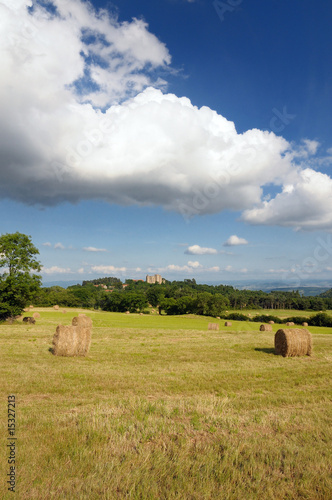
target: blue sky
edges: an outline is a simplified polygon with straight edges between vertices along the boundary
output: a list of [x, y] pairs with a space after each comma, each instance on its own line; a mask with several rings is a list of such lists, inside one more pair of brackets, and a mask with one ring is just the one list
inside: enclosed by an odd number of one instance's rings
[[332, 136], [332, 69], [330, 65], [332, 6], [329, 2], [304, 0], [263, 2], [254, 0], [198, 1], [173, 0], [143, 1], [124, 0], [114, 4], [106, 1], [55, 0], [46, 3], [24, 0], [1, 0], [0, 154], [0, 185], [1, 233], [20, 231], [30, 235], [40, 251], [44, 281], [93, 279], [104, 275], [138, 279], [157, 272], [169, 280], [189, 278], [224, 283], [262, 279], [300, 286], [313, 278], [332, 282]]

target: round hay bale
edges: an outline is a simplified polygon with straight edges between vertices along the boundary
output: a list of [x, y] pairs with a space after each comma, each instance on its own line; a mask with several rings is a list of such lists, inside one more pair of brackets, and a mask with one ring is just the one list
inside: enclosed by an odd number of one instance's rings
[[35, 307], [33, 305], [29, 305], [29, 308], [32, 309]]
[[208, 323], [208, 330], [219, 330], [219, 324], [215, 323]]
[[24, 312], [29, 312], [30, 310], [30, 308], [24, 308]]
[[130, 311], [126, 311], [126, 314], [130, 314]]
[[312, 338], [310, 332], [305, 329], [295, 328], [293, 329], [280, 329], [276, 332], [275, 337], [275, 350], [276, 354], [280, 354], [284, 357], [303, 356], [307, 355], [310, 356], [312, 352]]
[[264, 324], [260, 325], [260, 331], [272, 331], [272, 325], [268, 324]]
[[228, 321], [226, 321], [225, 324], [225, 326], [232, 326], [232, 322]]
[[220, 317], [218, 316], [215, 318], [220, 320]]
[[307, 322], [303, 322], [302, 325], [302, 326], [307, 327], [308, 325], [308, 323]]
[[33, 318], [38, 319], [41, 317], [39, 313], [38, 312], [34, 312], [36, 313], [33, 313]]
[[294, 322], [287, 322], [286, 325], [289, 326], [294, 326]]
[[54, 305], [53, 308], [55, 310], [59, 310], [59, 306], [58, 305]]
[[62, 313], [65, 314], [68, 312], [66, 310], [62, 310]]
[[272, 321], [269, 321], [269, 324], [272, 324], [270, 325], [274, 324], [274, 321], [270, 320]]

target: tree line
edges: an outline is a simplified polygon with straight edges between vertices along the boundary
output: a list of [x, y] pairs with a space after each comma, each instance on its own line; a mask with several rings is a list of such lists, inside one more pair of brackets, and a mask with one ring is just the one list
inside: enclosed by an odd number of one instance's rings
[[90, 282], [80, 285], [71, 286], [66, 289], [59, 287], [41, 288], [35, 296], [35, 305], [44, 306], [51, 306], [55, 304], [70, 307], [83, 307], [99, 309], [115, 312], [147, 312], [149, 304], [156, 308], [160, 314], [174, 315], [185, 314], [196, 314], [210, 316], [221, 316], [228, 310], [270, 309], [287, 309], [321, 311], [332, 308], [332, 296], [322, 296], [302, 297], [298, 291], [269, 292], [245, 290], [240, 290], [228, 285], [217, 285], [217, 286], [198, 284], [193, 280], [175, 281], [162, 284], [148, 284], [142, 281], [125, 280], [125, 288], [117, 286], [111, 291], [106, 291]]
[[3, 272], [0, 276], [0, 320], [20, 315], [24, 308], [31, 303], [37, 306], [54, 306], [91, 308], [117, 312], [138, 312], [149, 313], [149, 305], [156, 308], [160, 314], [172, 315], [193, 314], [209, 316], [223, 316], [231, 310], [262, 309], [288, 309], [322, 311], [332, 308], [332, 290], [319, 296], [304, 297], [297, 291], [276, 291], [267, 293], [262, 291], [239, 290], [229, 285], [217, 285], [197, 284], [194, 278], [181, 281], [167, 281], [162, 284], [149, 284], [143, 281], [128, 280], [123, 284], [119, 278], [111, 277], [100, 278], [65, 288], [59, 286], [41, 287], [41, 276], [36, 273], [41, 271], [41, 265], [37, 258], [39, 251], [32, 243], [31, 237], [18, 233], [0, 235], [0, 268]]

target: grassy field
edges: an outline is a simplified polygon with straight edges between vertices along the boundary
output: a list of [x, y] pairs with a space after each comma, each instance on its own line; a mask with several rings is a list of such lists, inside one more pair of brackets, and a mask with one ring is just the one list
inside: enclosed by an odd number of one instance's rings
[[[175, 317], [144, 316], [88, 311], [94, 325], [92, 346], [87, 358], [63, 358], [53, 356], [49, 351], [56, 325], [70, 323], [72, 317], [81, 311], [67, 309], [67, 313], [35, 308], [42, 315], [35, 325], [0, 325], [0, 388], [2, 401], [1, 434], [1, 498], [38, 499], [244, 499], [327, 499], [332, 497], [331, 456], [332, 429], [331, 422], [332, 331], [326, 328], [312, 328], [314, 349], [313, 357], [283, 358], [273, 353], [274, 332], [259, 332], [259, 323], [234, 322], [232, 327], [223, 327], [224, 321], [193, 316]], [[16, 437], [17, 481], [16, 494], [7, 491], [7, 398], [10, 393], [16, 396]], [[207, 331], [208, 321], [219, 322], [221, 331]], [[284, 317], [293, 315], [293, 311], [284, 311]]]

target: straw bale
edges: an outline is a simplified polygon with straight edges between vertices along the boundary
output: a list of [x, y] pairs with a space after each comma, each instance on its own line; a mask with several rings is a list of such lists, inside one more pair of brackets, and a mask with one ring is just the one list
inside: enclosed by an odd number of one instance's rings
[[217, 315], [216, 319], [220, 319], [219, 315], [218, 317]]
[[58, 305], [54, 305], [53, 308], [55, 310], [59, 310], [59, 306]]
[[29, 305], [29, 308], [32, 309], [35, 307], [33, 305]]
[[88, 353], [91, 343], [92, 319], [84, 315], [72, 318], [72, 324], [68, 326], [58, 325], [53, 338], [53, 354], [60, 356], [84, 356]]
[[72, 326], [80, 326], [85, 327], [92, 328], [92, 322], [91, 318], [85, 315], [79, 315], [78, 317], [74, 317], [72, 320]]
[[77, 329], [69, 325], [58, 325], [55, 333], [53, 339], [53, 354], [57, 356], [73, 356], [77, 355]]
[[308, 323], [307, 322], [303, 322], [302, 325], [302, 326], [307, 327], [308, 325]]
[[29, 312], [30, 310], [29, 306], [28, 308], [24, 308], [24, 312]]
[[208, 330], [219, 330], [219, 324], [215, 323], [209, 323], [208, 326]]
[[126, 311], [126, 314], [130, 314], [130, 311]]
[[38, 319], [41, 317], [39, 313], [38, 312], [34, 312], [36, 313], [33, 313], [33, 318]]
[[66, 310], [62, 310], [62, 313], [65, 314], [68, 312]]
[[72, 319], [72, 325], [77, 331], [77, 356], [85, 356], [88, 352], [90, 348], [91, 343], [92, 323], [91, 318], [85, 315], [80, 315]]
[[260, 325], [260, 331], [272, 331], [272, 325], [270, 324], [264, 324]]
[[294, 326], [294, 322], [287, 322], [286, 325], [289, 326]]
[[225, 326], [232, 326], [232, 322], [228, 321], [226, 321], [225, 324]]
[[275, 337], [275, 352], [285, 357], [300, 356], [311, 355], [312, 351], [312, 340], [311, 333], [306, 329], [295, 328], [293, 329], [280, 329], [276, 332]]
[[274, 322], [272, 319], [270, 322], [269, 320], [269, 324], [272, 324], [270, 325], [274, 324]]

